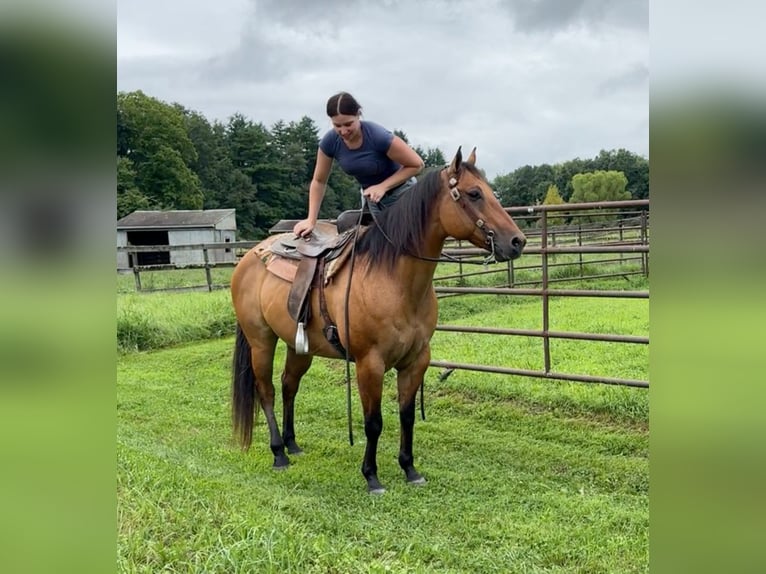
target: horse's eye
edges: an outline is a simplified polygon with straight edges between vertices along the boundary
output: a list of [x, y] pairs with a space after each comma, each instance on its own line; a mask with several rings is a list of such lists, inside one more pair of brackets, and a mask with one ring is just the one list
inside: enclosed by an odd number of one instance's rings
[[474, 188], [474, 189], [469, 190], [466, 192], [468, 196], [472, 201], [476, 201], [482, 198], [482, 194], [479, 190]]

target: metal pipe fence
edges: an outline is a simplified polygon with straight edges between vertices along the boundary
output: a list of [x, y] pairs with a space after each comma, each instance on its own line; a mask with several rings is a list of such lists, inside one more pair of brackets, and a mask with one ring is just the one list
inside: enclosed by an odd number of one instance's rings
[[[457, 362], [431, 361], [430, 366], [444, 368], [446, 373], [456, 369], [560, 380], [649, 388], [649, 380], [641, 380], [558, 372], [552, 368], [551, 340], [562, 339], [649, 345], [649, 336], [631, 336], [608, 333], [587, 333], [554, 331], [550, 329], [550, 300], [555, 297], [584, 297], [649, 299], [649, 291], [551, 288], [551, 284], [576, 280], [580, 282], [613, 277], [627, 277], [631, 275], [649, 276], [649, 200], [505, 208], [517, 222], [526, 222], [528, 227], [524, 229], [529, 241], [521, 261], [527, 260], [530, 256], [539, 257], [539, 262], [519, 264], [513, 261], [507, 263], [504, 268], [465, 272], [463, 262], [479, 260], [487, 255], [484, 250], [473, 247], [464, 247], [462, 242], [449, 240], [443, 252], [457, 259], [456, 263], [439, 264], [450, 269], [450, 274], [434, 277], [434, 289], [439, 298], [472, 295], [512, 295], [540, 297], [542, 304], [542, 330], [533, 330], [468, 327], [438, 324], [436, 330], [498, 336], [516, 336], [540, 338], [543, 343], [543, 370], [509, 368], [502, 365], [481, 365]], [[155, 265], [133, 266], [136, 290], [143, 291], [140, 276], [142, 272], [176, 269], [204, 269], [207, 291], [229, 286], [213, 284], [211, 269], [236, 266], [236, 262], [214, 262], [207, 256], [210, 249], [248, 250], [259, 241], [240, 241], [235, 242], [186, 245], [139, 246], [117, 247], [118, 251], [132, 253], [195, 249], [203, 251], [204, 263], [184, 265]], [[503, 276], [503, 280], [492, 286], [466, 286], [468, 280], [480, 279], [485, 275]], [[549, 226], [549, 214], [562, 212], [577, 225]], [[551, 270], [562, 270], [575, 268], [579, 271], [562, 277], [552, 276]], [[620, 255], [612, 258], [587, 259], [592, 255]], [[573, 260], [557, 261], [556, 256], [577, 257]], [[602, 224], [586, 219], [607, 218]], [[459, 285], [441, 285], [456, 280]], [[627, 216], [617, 221], [608, 218]]]
[[[450, 296], [476, 294], [539, 296], [542, 302], [542, 330], [530, 330], [472, 327], [438, 324], [436, 330], [443, 331], [486, 334], [492, 336], [520, 336], [541, 338], [543, 343], [543, 370], [509, 368], [502, 365], [486, 365], [441, 361], [431, 361], [431, 366], [444, 368], [443, 378], [456, 369], [560, 380], [649, 388], [649, 381], [633, 379], [558, 372], [552, 368], [551, 340], [560, 339], [579, 340], [648, 345], [649, 336], [631, 336], [608, 333], [561, 332], [550, 329], [551, 316], [550, 303], [552, 297], [588, 297], [649, 299], [649, 292], [636, 290], [574, 289], [553, 289], [551, 283], [558, 281], [550, 276], [551, 258], [558, 254], [579, 255], [578, 265], [583, 265], [583, 254], [640, 254], [629, 258], [616, 260], [622, 265], [627, 261], [640, 261], [640, 270], [617, 270], [612, 273], [573, 277], [578, 280], [611, 277], [618, 275], [641, 274], [648, 277], [649, 267], [648, 200], [553, 206], [541, 206], [506, 209], [518, 221], [516, 213], [527, 214], [535, 212], [539, 214], [539, 233], [530, 233], [524, 255], [540, 255], [540, 265], [525, 265], [524, 269], [540, 269], [540, 279], [520, 282], [515, 281], [515, 273], [521, 269], [512, 262], [508, 263], [508, 280], [506, 286], [486, 287], [434, 286], [438, 296]], [[597, 231], [601, 236], [595, 245], [584, 245], [582, 225], [575, 230], [569, 228], [566, 233], [575, 234], [577, 246], [555, 246], [549, 241], [551, 234], [548, 225], [548, 213], [560, 211], [583, 211], [583, 217], [594, 211], [601, 217], [609, 208], [609, 213], [619, 213], [617, 207], [642, 208], [636, 218], [639, 224], [630, 226], [621, 225], [600, 227]], [[481, 255], [482, 249], [455, 249], [465, 256]], [[626, 240], [627, 230], [637, 233], [637, 239]], [[454, 279], [453, 275], [434, 278], [439, 280]], [[618, 235], [614, 240], [609, 239], [609, 234], [616, 231]], [[518, 287], [522, 285], [537, 284], [539, 288]], [[472, 272], [473, 277], [487, 272]], [[468, 277], [461, 270], [460, 278]], [[596, 226], [585, 231], [596, 231]]]

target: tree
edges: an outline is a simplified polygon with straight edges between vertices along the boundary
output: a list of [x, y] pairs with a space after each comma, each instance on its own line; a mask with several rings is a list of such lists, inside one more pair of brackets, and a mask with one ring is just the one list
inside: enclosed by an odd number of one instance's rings
[[[543, 205], [561, 205], [566, 203], [561, 197], [557, 185], [550, 185], [547, 190]], [[564, 223], [565, 219], [563, 212], [557, 211], [550, 211], [547, 217], [548, 225], [561, 225]]]
[[434, 167], [441, 167], [446, 166], [447, 162], [441, 150], [437, 147], [430, 147], [424, 150], [421, 146], [417, 145], [412, 146], [409, 142], [406, 133], [400, 130], [396, 129], [393, 133], [402, 139], [406, 143], [408, 143], [419, 156], [423, 159], [425, 168]]
[[627, 179], [626, 189], [633, 199], [647, 199], [649, 195], [649, 165], [647, 159], [623, 148], [609, 151], [601, 150], [598, 156], [592, 160], [592, 170], [621, 171]]
[[526, 165], [509, 174], [497, 176], [491, 184], [498, 195], [502, 204], [506, 206], [520, 206], [537, 205], [541, 203], [549, 186], [554, 184], [554, 170], [548, 163], [537, 166]]
[[584, 159], [577, 158], [553, 165], [523, 166], [509, 173], [496, 176], [492, 183], [504, 205], [533, 205], [541, 201], [549, 185], [557, 185], [563, 201], [569, 201], [573, 193], [572, 178], [577, 174], [598, 171], [622, 171], [628, 182], [626, 188], [634, 199], [648, 199], [649, 189], [649, 164], [647, 159], [624, 149], [609, 151], [602, 150], [594, 159]]
[[121, 218], [139, 209], [144, 210], [148, 210], [153, 208], [151, 201], [139, 190], [135, 184], [135, 172], [132, 161], [126, 157], [117, 156], [117, 219]]
[[143, 188], [152, 190], [147, 196], [153, 203], [164, 209], [201, 209], [203, 205], [203, 197], [198, 176], [190, 170], [184, 162], [180, 152], [167, 146], [162, 146], [143, 163], [141, 169]]
[[564, 201], [568, 201], [574, 191], [572, 185], [572, 177], [577, 174], [592, 171], [590, 160], [583, 160], [579, 158], [560, 163], [553, 166], [553, 181], [559, 190], [561, 196]]
[[[188, 135], [182, 110], [145, 95], [140, 91], [118, 94], [117, 111], [118, 155], [131, 161], [135, 189], [153, 205], [160, 209], [193, 208], [201, 207], [203, 197], [199, 179], [190, 167], [197, 159], [197, 152]], [[123, 201], [123, 209], [128, 204]]]
[[[568, 203], [582, 203], [625, 200], [630, 199], [630, 193], [626, 191], [627, 179], [622, 172], [597, 170], [599, 171], [575, 175], [572, 179], [574, 191]], [[607, 216], [599, 216], [592, 215], [583, 217], [587, 221], [607, 220]]]
[[439, 148], [429, 148], [424, 152], [420, 148], [416, 148], [416, 150], [424, 161], [425, 168], [436, 167], [440, 168], [445, 166], [447, 162], [442, 152]]
[[257, 236], [265, 235], [268, 231], [281, 217], [281, 205], [285, 202], [281, 196], [280, 178], [283, 173], [279, 165], [280, 153], [269, 130], [261, 123], [254, 123], [240, 114], [235, 114], [230, 118], [226, 128], [226, 139], [230, 157], [234, 167], [248, 178], [254, 189], [252, 212], [254, 219], [251, 224]]

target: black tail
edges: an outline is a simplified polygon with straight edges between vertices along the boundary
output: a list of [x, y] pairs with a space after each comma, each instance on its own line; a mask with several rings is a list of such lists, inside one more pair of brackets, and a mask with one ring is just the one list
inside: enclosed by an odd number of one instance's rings
[[252, 442], [252, 434], [253, 426], [260, 404], [256, 396], [255, 387], [255, 376], [252, 368], [251, 355], [251, 348], [239, 324], [237, 324], [235, 345], [232, 364], [232, 413], [233, 431], [243, 449], [247, 450]]

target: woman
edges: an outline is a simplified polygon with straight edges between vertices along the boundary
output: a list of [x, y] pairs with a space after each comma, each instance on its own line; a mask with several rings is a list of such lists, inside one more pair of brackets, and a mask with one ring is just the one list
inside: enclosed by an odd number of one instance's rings
[[362, 194], [367, 200], [370, 210], [376, 213], [395, 202], [408, 188], [415, 184], [415, 177], [424, 167], [424, 161], [407, 143], [379, 124], [361, 120], [361, 107], [351, 94], [341, 92], [330, 97], [327, 103], [327, 114], [331, 119], [334, 129], [328, 132], [320, 141], [315, 168], [309, 191], [309, 205], [308, 218], [296, 223], [293, 231], [297, 236], [308, 237], [315, 227], [333, 161], [337, 160], [344, 172], [356, 178], [362, 188]]

